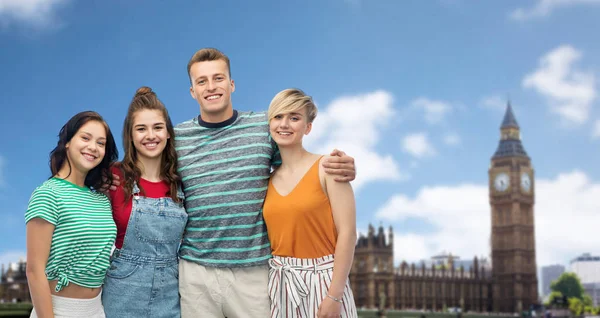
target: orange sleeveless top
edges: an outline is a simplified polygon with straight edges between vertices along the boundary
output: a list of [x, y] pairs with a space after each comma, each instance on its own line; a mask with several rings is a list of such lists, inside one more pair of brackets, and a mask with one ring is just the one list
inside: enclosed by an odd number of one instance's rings
[[280, 195], [270, 180], [263, 208], [263, 216], [266, 224], [273, 255], [284, 257], [307, 258], [317, 258], [335, 253], [337, 234], [334, 222], [330, 202], [322, 188], [319, 176], [319, 157], [291, 192], [285, 196]]

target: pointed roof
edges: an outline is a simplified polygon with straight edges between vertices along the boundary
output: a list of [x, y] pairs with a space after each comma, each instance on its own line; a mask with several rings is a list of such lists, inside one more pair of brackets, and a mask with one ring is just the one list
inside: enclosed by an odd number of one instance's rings
[[[524, 157], [529, 158], [522, 144], [520, 139], [509, 138], [507, 139], [502, 139], [499, 144], [497, 150], [492, 158], [509, 157]], [[501, 126], [501, 130], [508, 128], [514, 128], [519, 129], [519, 126], [514, 115], [510, 101], [508, 101], [506, 110], [504, 118]]]
[[508, 101], [506, 110], [504, 118], [502, 123], [501, 128], [506, 128], [513, 127], [518, 129], [520, 127], [519, 126], [514, 115], [510, 101]]

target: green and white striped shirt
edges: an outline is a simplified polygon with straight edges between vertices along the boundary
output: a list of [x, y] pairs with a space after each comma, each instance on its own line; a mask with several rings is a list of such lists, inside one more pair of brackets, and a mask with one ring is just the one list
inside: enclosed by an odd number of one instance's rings
[[262, 207], [274, 158], [278, 158], [275, 144], [270, 137], [266, 113], [242, 112], [235, 112], [233, 117], [224, 123], [214, 124], [201, 122], [196, 118], [177, 125], [175, 129], [175, 142], [178, 159], [178, 171], [183, 180], [186, 210], [189, 216], [179, 255], [184, 259], [206, 266], [219, 267], [242, 267], [266, 264], [271, 255], [271, 250], [262, 213]]
[[53, 177], [35, 189], [30, 199], [25, 218], [26, 223], [35, 218], [41, 218], [55, 226], [46, 268], [46, 273], [48, 280], [57, 280], [56, 292], [71, 283], [88, 288], [96, 288], [102, 285], [109, 266], [110, 253], [116, 236], [116, 226], [113, 220], [110, 200], [103, 194], [91, 191], [88, 187], [81, 187], [65, 180]]

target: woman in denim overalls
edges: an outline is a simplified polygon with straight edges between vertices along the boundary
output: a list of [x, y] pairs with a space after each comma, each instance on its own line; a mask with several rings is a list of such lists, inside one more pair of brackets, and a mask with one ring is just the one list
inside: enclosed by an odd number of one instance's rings
[[176, 173], [176, 158], [174, 146], [171, 137], [175, 134], [166, 109], [150, 88], [142, 87], [136, 93], [131, 103], [123, 128], [123, 142], [125, 156], [120, 166], [113, 168], [113, 172], [122, 180], [123, 185], [110, 192], [113, 208], [113, 217], [117, 226], [116, 249], [113, 253], [110, 267], [105, 281], [102, 298], [107, 318], [118, 317], [156, 317], [175, 318], [180, 317], [180, 305], [178, 289], [178, 250], [187, 220], [187, 214], [183, 205], [183, 193], [180, 186], [180, 180]]

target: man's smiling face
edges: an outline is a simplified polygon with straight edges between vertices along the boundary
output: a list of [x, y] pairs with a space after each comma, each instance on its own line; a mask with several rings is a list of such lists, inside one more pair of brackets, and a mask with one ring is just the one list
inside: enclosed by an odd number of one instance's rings
[[234, 81], [230, 77], [228, 67], [226, 62], [222, 60], [197, 62], [192, 65], [190, 69], [190, 77], [192, 85], [189, 90], [192, 96], [199, 104], [203, 120], [211, 122], [219, 122], [229, 119], [233, 113], [231, 98], [231, 93], [235, 91]]

